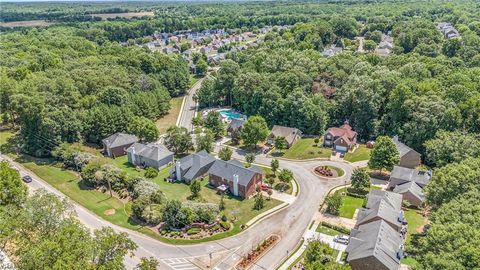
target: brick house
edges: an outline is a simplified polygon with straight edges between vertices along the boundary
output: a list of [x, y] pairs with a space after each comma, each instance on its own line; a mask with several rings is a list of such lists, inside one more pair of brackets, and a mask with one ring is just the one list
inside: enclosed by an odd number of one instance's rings
[[394, 136], [392, 139], [394, 142], [399, 153], [400, 159], [398, 166], [399, 164], [399, 166], [413, 169], [414, 168], [421, 164], [421, 155], [416, 151], [399, 141], [399, 140], [398, 136]]
[[228, 189], [234, 196], [238, 196], [244, 198], [248, 198], [254, 194], [256, 190], [256, 186], [262, 183], [262, 170], [256, 166], [252, 166], [247, 168], [242, 165], [239, 161], [233, 160], [228, 161], [216, 160], [210, 168], [208, 172], [210, 185], [217, 187], [223, 187]]
[[103, 151], [106, 156], [113, 157], [122, 156], [126, 154], [126, 149], [140, 140], [134, 135], [119, 132], [112, 135], [102, 140], [103, 146]]
[[333, 150], [341, 152], [347, 152], [351, 150], [356, 146], [357, 142], [357, 134], [352, 128], [346, 120], [343, 125], [339, 127], [334, 127], [328, 128], [324, 136], [324, 146], [333, 148]]

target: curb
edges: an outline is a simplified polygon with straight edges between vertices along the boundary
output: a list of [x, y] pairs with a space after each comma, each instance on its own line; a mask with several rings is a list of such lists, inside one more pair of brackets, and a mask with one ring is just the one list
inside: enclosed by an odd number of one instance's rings
[[283, 203], [271, 209], [271, 213], [267, 211], [253, 218], [244, 224], [247, 226], [247, 229], [252, 226], [266, 218], [279, 212], [282, 210], [287, 208], [291, 204], [284, 202]]

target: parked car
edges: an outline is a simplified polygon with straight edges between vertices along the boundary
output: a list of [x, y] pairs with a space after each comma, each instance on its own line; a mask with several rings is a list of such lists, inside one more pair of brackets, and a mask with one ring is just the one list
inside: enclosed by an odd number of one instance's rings
[[263, 153], [266, 154], [270, 151], [270, 148], [264, 148], [264, 149]]
[[29, 183], [32, 182], [32, 178], [28, 175], [26, 175], [22, 177], [22, 179], [25, 183]]
[[349, 242], [349, 236], [343, 235], [338, 235], [334, 237], [333, 241], [338, 243], [345, 244], [347, 245]]

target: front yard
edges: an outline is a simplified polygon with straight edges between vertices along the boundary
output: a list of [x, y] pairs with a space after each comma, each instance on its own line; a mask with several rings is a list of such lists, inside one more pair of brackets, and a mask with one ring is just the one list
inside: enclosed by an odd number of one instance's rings
[[351, 162], [363, 161], [364, 160], [369, 160], [370, 158], [371, 149], [367, 148], [364, 144], [362, 144], [358, 146], [358, 147], [355, 151], [351, 153], [349, 152], [345, 154], [344, 160]]
[[275, 153], [275, 149], [271, 156], [277, 156], [289, 159], [297, 159], [301, 160], [304, 159], [325, 158], [329, 158], [332, 153], [331, 149], [322, 147], [322, 142], [321, 139], [317, 146], [314, 141], [314, 138], [303, 138], [296, 142], [291, 148], [284, 150], [280, 153]]

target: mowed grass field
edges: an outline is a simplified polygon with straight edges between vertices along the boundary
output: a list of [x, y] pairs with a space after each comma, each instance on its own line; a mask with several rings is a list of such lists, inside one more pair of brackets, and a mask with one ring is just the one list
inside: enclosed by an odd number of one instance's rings
[[369, 160], [370, 158], [371, 149], [367, 148], [366, 146], [362, 144], [352, 153], [349, 152], [345, 154], [344, 160], [351, 162], [363, 161], [364, 160]]
[[171, 105], [169, 112], [164, 116], [156, 121], [156, 126], [160, 133], [161, 134], [165, 134], [167, 129], [171, 126], [176, 124], [177, 119], [180, 113], [183, 100], [183, 96], [179, 97], [171, 98], [170, 103], [170, 107]]
[[303, 138], [298, 141], [290, 148], [283, 151], [283, 155], [281, 157], [289, 159], [297, 159], [301, 160], [303, 159], [324, 158], [329, 158], [332, 153], [331, 149], [321, 147], [322, 143], [321, 141], [316, 145], [313, 138]]
[[[339, 216], [342, 217], [352, 219], [357, 208], [361, 208], [363, 204], [364, 200], [363, 198], [357, 198], [352, 196], [346, 195], [342, 197], [342, 204], [339, 210]], [[346, 192], [346, 188], [342, 188], [334, 192], [341, 194], [342, 192]], [[371, 190], [376, 189], [380, 189], [379, 187], [375, 186], [371, 186]]]

